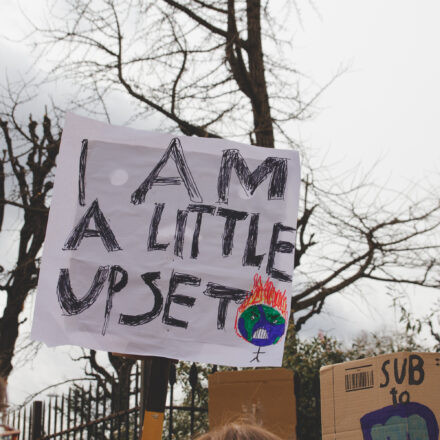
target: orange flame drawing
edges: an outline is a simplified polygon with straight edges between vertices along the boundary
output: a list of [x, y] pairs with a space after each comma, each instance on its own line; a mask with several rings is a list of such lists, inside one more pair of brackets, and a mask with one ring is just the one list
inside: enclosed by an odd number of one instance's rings
[[255, 274], [254, 279], [254, 283], [251, 294], [248, 296], [240, 306], [237, 311], [236, 324], [239, 316], [243, 311], [252, 305], [259, 304], [265, 304], [278, 310], [287, 321], [288, 316], [287, 303], [286, 290], [283, 292], [275, 287], [272, 281], [271, 282], [269, 276], [263, 285], [261, 274]]

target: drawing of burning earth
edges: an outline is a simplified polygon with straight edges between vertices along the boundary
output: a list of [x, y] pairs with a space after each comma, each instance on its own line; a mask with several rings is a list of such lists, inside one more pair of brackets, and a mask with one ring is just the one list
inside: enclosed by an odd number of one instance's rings
[[287, 306], [286, 291], [282, 292], [275, 288], [269, 277], [263, 285], [261, 276], [257, 274], [254, 277], [254, 285], [251, 293], [240, 306], [237, 311], [235, 326], [236, 334], [257, 347], [262, 347], [276, 344], [285, 332], [287, 319]]

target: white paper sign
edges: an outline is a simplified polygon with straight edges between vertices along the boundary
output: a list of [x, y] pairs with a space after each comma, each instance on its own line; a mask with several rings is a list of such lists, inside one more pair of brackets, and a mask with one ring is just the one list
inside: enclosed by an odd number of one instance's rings
[[108, 351], [141, 355], [153, 355], [178, 359], [237, 366], [277, 366], [281, 364], [289, 314], [300, 175], [298, 154], [293, 151], [267, 149], [224, 140], [168, 135], [112, 126], [70, 114], [67, 118], [63, 134], [43, 256], [33, 323], [32, 337], [52, 346], [68, 344]]

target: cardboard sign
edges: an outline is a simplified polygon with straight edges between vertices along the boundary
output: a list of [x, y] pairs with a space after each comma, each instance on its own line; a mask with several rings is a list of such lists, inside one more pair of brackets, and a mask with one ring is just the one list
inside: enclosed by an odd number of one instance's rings
[[300, 179], [298, 154], [293, 151], [266, 149], [218, 139], [206, 139], [147, 132], [108, 125], [69, 114], [63, 134], [36, 301], [32, 336], [51, 345], [71, 344], [91, 348], [137, 355], [154, 355], [178, 359], [240, 366], [253, 365], [280, 365], [289, 314]]
[[321, 368], [321, 408], [323, 440], [439, 440], [439, 431], [440, 398], [438, 392], [440, 381], [440, 355], [436, 353], [411, 353], [401, 352]]
[[254, 422], [286, 440], [296, 440], [296, 403], [294, 391], [294, 379], [292, 371], [282, 368], [270, 370], [251, 370], [224, 372], [218, 372], [208, 376], [209, 386], [209, 423], [210, 429], [217, 427], [241, 418]]

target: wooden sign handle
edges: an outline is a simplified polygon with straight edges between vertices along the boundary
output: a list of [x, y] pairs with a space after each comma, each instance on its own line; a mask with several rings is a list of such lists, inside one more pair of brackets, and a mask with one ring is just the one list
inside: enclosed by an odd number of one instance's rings
[[165, 406], [166, 402], [169, 374], [171, 362], [177, 362], [176, 360], [160, 357], [131, 355], [116, 353], [112, 354], [137, 360], [141, 360], [141, 401], [139, 413], [139, 424], [142, 428], [139, 440], [161, 440], [162, 436]]
[[150, 357], [152, 358], [142, 360], [141, 379], [141, 402], [140, 413], [142, 432], [140, 440], [161, 440], [163, 427], [164, 416], [170, 367], [172, 360], [160, 357]]

